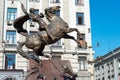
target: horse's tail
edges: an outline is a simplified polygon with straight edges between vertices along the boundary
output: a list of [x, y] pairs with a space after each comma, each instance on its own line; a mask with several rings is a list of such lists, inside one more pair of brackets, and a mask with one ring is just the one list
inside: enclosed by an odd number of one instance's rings
[[23, 29], [23, 25], [25, 21], [26, 22], [29, 18], [30, 19], [28, 15], [23, 15], [25, 16], [22, 16], [16, 19], [13, 24], [14, 28], [18, 31], [17, 32], [24, 36], [28, 36], [28, 34], [27, 30]]
[[27, 59], [29, 59], [29, 55], [28, 57], [27, 52], [24, 52], [22, 49], [23, 45], [24, 47], [25, 42], [18, 42], [17, 48], [17, 52], [23, 57]]

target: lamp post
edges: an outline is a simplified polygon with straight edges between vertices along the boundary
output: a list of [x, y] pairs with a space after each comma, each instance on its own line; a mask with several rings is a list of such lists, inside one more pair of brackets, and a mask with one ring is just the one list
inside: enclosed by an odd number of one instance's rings
[[5, 41], [2, 41], [2, 45], [3, 51], [3, 62], [2, 69], [4, 69], [5, 59], [4, 60], [5, 56], [5, 49], [6, 45]]

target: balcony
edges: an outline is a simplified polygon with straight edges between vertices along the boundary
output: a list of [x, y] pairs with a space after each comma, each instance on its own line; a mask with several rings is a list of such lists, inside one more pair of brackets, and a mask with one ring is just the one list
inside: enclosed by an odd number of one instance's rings
[[52, 45], [51, 48], [54, 49], [62, 49], [62, 46], [58, 46]]
[[75, 0], [75, 5], [84, 6], [84, 0]]
[[12, 20], [8, 20], [7, 23], [8, 26], [12, 26], [13, 22]]
[[47, 50], [43, 50], [45, 51], [43, 52], [47, 54], [48, 53], [53, 53], [59, 55], [63, 54], [64, 52], [64, 50], [62, 46], [58, 45], [59, 46], [54, 45], [50, 45], [52, 46], [48, 46], [50, 47], [45, 49]]
[[6, 44], [6, 48], [16, 48], [17, 45], [15, 44]]
[[40, 2], [40, 0], [28, 0], [31, 2]]
[[3, 52], [10, 51], [16, 51], [16, 48], [17, 44], [10, 43], [7, 41], [5, 42], [4, 40], [2, 43]]
[[60, 3], [60, 0], [50, 0], [51, 3]]

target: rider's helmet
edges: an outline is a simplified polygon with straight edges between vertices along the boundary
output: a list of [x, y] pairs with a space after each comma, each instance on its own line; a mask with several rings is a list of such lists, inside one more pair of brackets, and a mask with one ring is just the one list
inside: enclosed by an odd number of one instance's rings
[[30, 8], [30, 13], [34, 13], [34, 8]]

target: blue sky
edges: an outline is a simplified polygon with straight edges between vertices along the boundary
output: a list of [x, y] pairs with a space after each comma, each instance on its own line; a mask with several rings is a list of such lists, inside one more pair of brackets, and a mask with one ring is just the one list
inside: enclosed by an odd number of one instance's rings
[[[95, 56], [100, 56], [104, 55], [110, 51], [120, 46], [120, 0], [90, 0], [90, 8], [91, 20], [92, 36], [92, 40], [93, 50], [96, 52], [94, 56], [97, 57]], [[98, 48], [96, 45], [96, 44], [98, 41], [100, 45]]]

